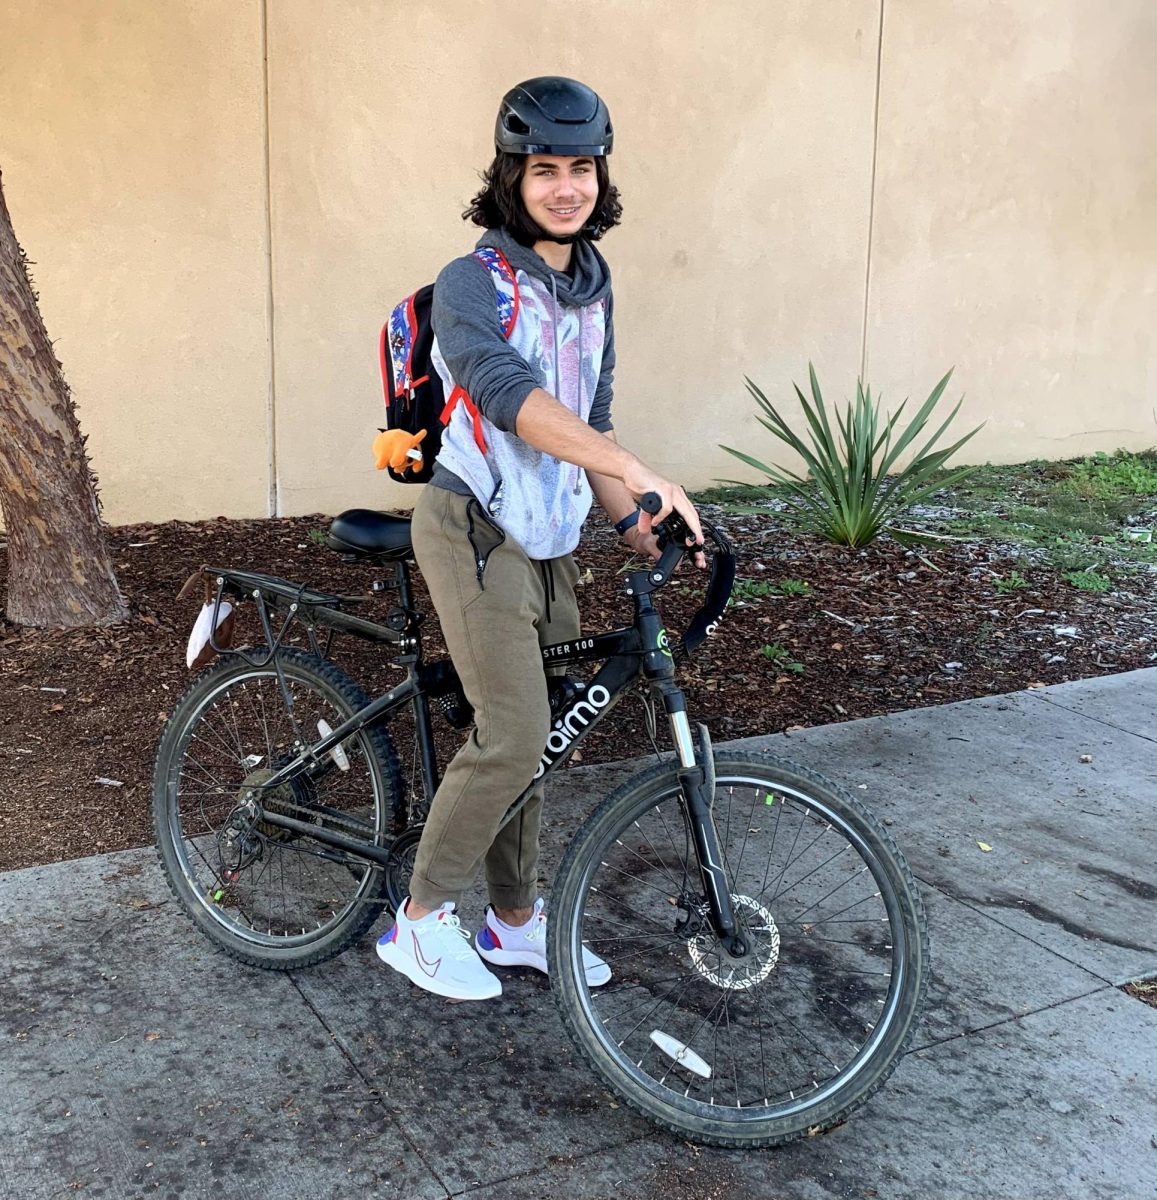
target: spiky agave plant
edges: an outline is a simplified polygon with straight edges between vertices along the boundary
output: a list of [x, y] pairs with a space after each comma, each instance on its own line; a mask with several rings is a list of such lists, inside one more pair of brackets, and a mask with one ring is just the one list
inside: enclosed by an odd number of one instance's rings
[[813, 366], [809, 363], [811, 401], [793, 384], [809, 427], [809, 442], [800, 437], [750, 378], [745, 383], [761, 410], [760, 423], [805, 460], [807, 475], [765, 463], [729, 446], [720, 447], [785, 489], [781, 498], [801, 522], [841, 545], [864, 547], [885, 530], [901, 541], [926, 541], [929, 537], [897, 527], [895, 517], [933, 492], [959, 481], [976, 468], [965, 466], [947, 478], [930, 483], [932, 476], [980, 429], [981, 425], [943, 449], [933, 449], [960, 409], [961, 400], [905, 466], [896, 468], [900, 457], [923, 432], [952, 375], [950, 369], [910, 421], [903, 428], [898, 425], [907, 400], [889, 417], [883, 418], [880, 402], [858, 382], [855, 402], [835, 414], [835, 432]]

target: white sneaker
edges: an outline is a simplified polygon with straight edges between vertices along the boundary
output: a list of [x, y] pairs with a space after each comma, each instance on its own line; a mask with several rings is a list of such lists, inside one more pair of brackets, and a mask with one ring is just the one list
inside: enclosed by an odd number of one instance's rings
[[[543, 912], [544, 902], [541, 898], [535, 902], [533, 914], [528, 922], [520, 927], [508, 926], [498, 918], [492, 906], [487, 906], [485, 923], [474, 941], [479, 955], [488, 962], [503, 966], [528, 966], [547, 974], [546, 937], [547, 918]], [[612, 973], [607, 963], [584, 946], [583, 951], [583, 962], [588, 986], [595, 987], [604, 985], [612, 978]]]
[[502, 991], [501, 981], [489, 971], [471, 947], [469, 932], [461, 927], [452, 902], [446, 902], [437, 910], [416, 921], [410, 920], [405, 914], [408, 898], [397, 914], [394, 926], [377, 941], [376, 952], [381, 960], [404, 975], [418, 986], [437, 995], [460, 1000], [479, 1000], [497, 997]]

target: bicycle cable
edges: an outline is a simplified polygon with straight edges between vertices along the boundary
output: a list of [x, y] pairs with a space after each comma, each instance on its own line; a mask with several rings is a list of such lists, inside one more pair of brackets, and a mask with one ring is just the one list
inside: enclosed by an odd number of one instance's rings
[[638, 689], [635, 693], [640, 700], [644, 713], [644, 726], [655, 756], [661, 762], [663, 757], [657, 742], [657, 720], [654, 699], [646, 690]]

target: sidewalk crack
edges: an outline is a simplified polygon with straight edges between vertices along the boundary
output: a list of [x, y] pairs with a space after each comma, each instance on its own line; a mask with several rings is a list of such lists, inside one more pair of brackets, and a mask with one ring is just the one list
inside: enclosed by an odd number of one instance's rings
[[330, 1025], [317, 1007], [300, 987], [294, 974], [288, 971], [287, 977], [304, 1004], [330, 1036], [334, 1045], [366, 1088], [368, 1098], [379, 1105], [392, 1125], [397, 1129], [402, 1138], [423, 1165], [432, 1175], [447, 1197], [453, 1194], [440, 1174], [409, 1135], [403, 1123], [399, 1120], [386, 1102], [379, 1088], [375, 1087], [346, 1047], [341, 1037]]
[[[615, 1142], [586, 1151], [566, 1155], [566, 1165], [580, 1162], [593, 1156], [643, 1143], [654, 1135], [643, 1134], [627, 1138], [620, 1142]], [[545, 1168], [541, 1165], [525, 1169], [497, 1179], [473, 1183], [450, 1194], [455, 1197], [467, 1195], [482, 1188], [489, 1188], [518, 1179], [530, 1177], [542, 1172]]]
[[1044, 695], [1037, 695], [1036, 699], [1062, 709], [1087, 720], [1150, 742], [1157, 745], [1157, 738], [1127, 728], [1100, 717], [1094, 716], [1078, 710], [1060, 702], [1052, 697]]
[[1113, 986], [1112, 980], [1063, 953], [1044, 944], [1023, 931], [1001, 920], [978, 902], [952, 893], [940, 886], [914, 873], [916, 879], [921, 885], [937, 892], [945, 898], [961, 905], [973, 913], [1026, 940], [1036, 947], [1075, 967], [1106, 985]]
[[1107, 984], [1075, 996], [1067, 997], [1028, 1011], [1010, 1016], [978, 1027], [911, 1047], [906, 1051], [904, 1057], [915, 1053], [934, 1048], [958, 1040], [971, 1038], [1002, 1026], [1022, 1021], [1026, 1018], [1037, 1015], [1076, 1001], [1105, 992], [1118, 990]]

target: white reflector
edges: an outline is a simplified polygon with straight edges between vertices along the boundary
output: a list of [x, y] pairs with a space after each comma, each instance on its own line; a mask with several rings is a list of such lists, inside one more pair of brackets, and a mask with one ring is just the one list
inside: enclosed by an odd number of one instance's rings
[[[329, 750], [329, 757], [341, 771], [345, 772], [350, 769], [350, 760], [339, 742]], [[317, 723], [318, 732], [323, 738], [328, 736], [333, 732], [331, 726], [323, 719], [319, 719]]]
[[672, 1036], [659, 1030], [653, 1030], [649, 1038], [666, 1054], [679, 1065], [704, 1079], [711, 1079], [712, 1069], [698, 1054]]

